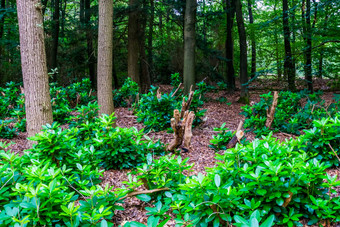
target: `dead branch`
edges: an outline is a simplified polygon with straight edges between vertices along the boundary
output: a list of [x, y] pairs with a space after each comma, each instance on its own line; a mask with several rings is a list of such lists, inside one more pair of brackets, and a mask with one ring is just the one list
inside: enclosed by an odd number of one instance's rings
[[140, 191], [136, 191], [129, 193], [120, 199], [121, 200], [123, 200], [129, 197], [130, 197], [142, 194], [149, 194], [162, 191], [167, 191], [171, 189], [168, 188], [162, 188], [158, 189], [146, 190]]
[[265, 126], [268, 128], [270, 128], [274, 119], [274, 116], [278, 100], [278, 92], [276, 91], [274, 91], [274, 95], [272, 105], [269, 112], [267, 109], [267, 118]]
[[178, 87], [172, 95], [171, 97], [173, 97], [175, 95], [182, 85], [182, 83], [180, 83]]
[[333, 152], [337, 158], [340, 163], [340, 158], [339, 157], [333, 148], [330, 144], [329, 142], [328, 145]]
[[195, 117], [195, 115], [193, 111], [191, 111], [188, 115], [185, 122], [184, 139], [184, 147], [190, 150], [191, 146], [192, 131], [192, 127], [193, 121]]

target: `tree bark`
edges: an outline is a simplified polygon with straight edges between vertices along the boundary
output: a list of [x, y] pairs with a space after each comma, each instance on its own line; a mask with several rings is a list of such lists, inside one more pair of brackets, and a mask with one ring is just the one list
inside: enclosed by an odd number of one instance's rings
[[139, 52], [140, 50], [138, 32], [139, 34], [139, 10], [140, 12], [139, 0], [129, 0], [129, 5], [130, 11], [129, 9], [128, 30], [128, 76], [134, 81], [140, 85], [139, 64], [138, 65], [139, 59]]
[[154, 11], [155, 9], [154, 0], [150, 0], [150, 9], [149, 26], [148, 43], [148, 60], [150, 76], [150, 80], [152, 83], [153, 79], [153, 73], [152, 73], [154, 68], [153, 67], [153, 34], [154, 16], [155, 12]]
[[91, 17], [91, 0], [85, 0], [85, 18], [84, 16], [85, 21], [86, 29], [85, 27], [86, 32], [87, 50], [88, 60], [89, 74], [91, 83], [91, 87], [94, 88], [96, 87], [96, 61], [93, 45], [93, 34], [90, 21]]
[[240, 46], [240, 76], [241, 92], [239, 102], [244, 103], [249, 103], [248, 80], [247, 63], [247, 50], [246, 35], [243, 17], [242, 14], [242, 8], [241, 1], [239, 0], [235, 0], [236, 17], [238, 29]]
[[[255, 35], [254, 28], [252, 27], [250, 36], [251, 40], [251, 51], [252, 55], [251, 60], [251, 78], [254, 78], [256, 74], [256, 46]], [[251, 0], [248, 0], [248, 4], [249, 20], [250, 24], [253, 25], [254, 23], [253, 15], [252, 10]]]
[[143, 3], [143, 9], [141, 12], [140, 20], [139, 33], [138, 38], [139, 36], [140, 42], [139, 40], [140, 46], [140, 61], [141, 75], [140, 73], [141, 91], [143, 93], [147, 93], [151, 85], [149, 66], [149, 65], [145, 51], [145, 42], [146, 38], [145, 33], [147, 21], [146, 1], [144, 0]]
[[[4, 14], [0, 21], [0, 41], [3, 38], [4, 30], [5, 16]], [[2, 59], [3, 53], [2, 55], [3, 49], [1, 44], [0, 47], [0, 68], [2, 63]], [[7, 8], [6, 7], [5, 0], [1, 0], [0, 5], [1, 3], [0, 7], [3, 9]], [[1, 83], [1, 79], [0, 81]]]
[[53, 121], [48, 79], [46, 60], [46, 55], [44, 41], [43, 19], [42, 12], [43, 7], [40, 0], [17, 0], [17, 10], [20, 38], [20, 45], [22, 69], [24, 88], [28, 138], [29, 137], [33, 136], [41, 130], [41, 126], [48, 123], [52, 124]]
[[112, 85], [112, 63], [113, 41], [113, 4], [112, 0], [99, 0], [99, 18], [98, 41], [98, 74], [97, 90], [99, 110], [99, 115], [104, 114], [111, 115], [114, 110], [113, 102]]
[[184, 24], [184, 65], [183, 72], [184, 92], [185, 94], [189, 94], [191, 86], [195, 87], [195, 49], [196, 45], [195, 32], [196, 12], [197, 8], [197, 4], [196, 0], [186, 0], [186, 4]]
[[226, 18], [227, 22], [225, 50], [226, 50], [226, 69], [227, 85], [230, 90], [235, 90], [236, 85], [235, 84], [235, 80], [234, 59], [234, 46], [232, 34], [233, 25], [235, 13], [235, 8], [233, 0], [223, 0], [225, 1], [226, 9]]
[[[53, 14], [52, 31], [52, 42], [51, 61], [50, 70], [53, 69], [57, 68], [57, 60], [59, 39], [60, 23], [60, 12], [59, 8], [60, 4], [59, 0], [54, 0], [54, 10]], [[53, 79], [56, 81], [56, 78]]]
[[308, 90], [312, 93], [313, 93], [313, 89], [312, 70], [312, 36], [311, 19], [310, 21], [311, 13], [311, 5], [310, 0], [305, 0], [307, 1], [306, 4], [306, 54], [305, 73], [305, 79], [307, 83]]
[[64, 0], [62, 0], [61, 3], [61, 18], [60, 33], [60, 37], [65, 37], [65, 17], [67, 4], [67, 0], [62, 1]]
[[286, 76], [287, 74], [288, 80], [288, 88], [291, 92], [296, 90], [295, 83], [295, 63], [291, 53], [290, 36], [289, 22], [288, 7], [288, 2], [287, 0], [283, 0], [283, 25], [284, 41], [285, 51], [284, 68], [284, 72]]

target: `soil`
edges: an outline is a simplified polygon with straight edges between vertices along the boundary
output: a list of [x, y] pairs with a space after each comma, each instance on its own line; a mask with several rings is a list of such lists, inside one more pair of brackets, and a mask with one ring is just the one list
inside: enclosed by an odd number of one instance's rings
[[[193, 135], [191, 144], [193, 149], [189, 152], [181, 152], [182, 159], [189, 157], [189, 163], [195, 163], [192, 174], [196, 174], [199, 172], [205, 173], [205, 167], [213, 167], [216, 163], [214, 150], [208, 147], [209, 142], [216, 133], [213, 129], [221, 126], [222, 122], [226, 122], [226, 127], [232, 130], [236, 130], [240, 121], [244, 118], [240, 114], [243, 104], [237, 103], [240, 93], [239, 91], [232, 92], [222, 91], [216, 93], [208, 93], [206, 97], [208, 101], [204, 104], [203, 109], [207, 109], [204, 122], [199, 126], [193, 129]], [[145, 208], [153, 205], [141, 201], [135, 198], [127, 198], [123, 205], [124, 211], [116, 211], [114, 218], [115, 223], [123, 225], [126, 221], [136, 221], [146, 223], [148, 218]], [[283, 86], [275, 80], [258, 80], [253, 83], [250, 89], [250, 102], [257, 102], [261, 99], [259, 95]], [[115, 114], [117, 117], [117, 126], [122, 127], [135, 127], [139, 129], [143, 128], [142, 124], [137, 122], [133, 112], [127, 108], [115, 108]], [[130, 170], [109, 170], [104, 172], [102, 185], [108, 184], [117, 188], [122, 186], [124, 181], [128, 181], [127, 174]], [[5, 139], [0, 139], [0, 141], [15, 142], [9, 147], [13, 152], [22, 154], [23, 150], [28, 149], [29, 145], [26, 139], [27, 133], [21, 133], [11, 140]], [[170, 142], [173, 135], [163, 131], [161, 132], [149, 132], [148, 136], [157, 140], [159, 139], [166, 144]], [[315, 85], [316, 89], [329, 90], [327, 81], [322, 80], [320, 81], [315, 81]], [[275, 133], [274, 136], [280, 140], [284, 140], [294, 136], [284, 133]], [[334, 92], [325, 91], [323, 97], [327, 102], [331, 102]], [[337, 169], [329, 169], [327, 172], [331, 175], [338, 174], [338, 180], [340, 180], [340, 171]], [[162, 92], [168, 92], [172, 89], [170, 86], [160, 85]], [[247, 140], [253, 140], [256, 136], [251, 133], [246, 133]], [[224, 103], [217, 101], [219, 97], [225, 97], [230, 104]], [[166, 224], [166, 226], [176, 226], [173, 219]], [[303, 83], [299, 82], [297, 87], [301, 87]], [[339, 195], [340, 188], [337, 188], [338, 194]], [[340, 226], [335, 224], [332, 226]]]

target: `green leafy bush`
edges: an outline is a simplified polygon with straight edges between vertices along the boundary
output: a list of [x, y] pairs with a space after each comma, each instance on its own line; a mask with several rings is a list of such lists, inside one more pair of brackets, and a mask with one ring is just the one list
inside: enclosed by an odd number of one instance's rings
[[89, 78], [83, 78], [81, 82], [76, 82], [72, 84], [65, 88], [66, 89], [66, 93], [68, 97], [69, 101], [72, 101], [73, 106], [78, 105], [86, 105], [90, 102], [94, 101], [96, 98], [93, 94], [91, 87], [91, 83]]
[[136, 128], [119, 128], [121, 127], [112, 128], [112, 127], [107, 130], [103, 130], [96, 133], [96, 138], [94, 139], [95, 145], [100, 151], [100, 155], [99, 157], [103, 159], [102, 166], [106, 169], [114, 169], [133, 168], [145, 162], [146, 160], [147, 154], [154, 152], [157, 154], [165, 153], [164, 145], [159, 141], [155, 143], [149, 138], [146, 136], [144, 136], [143, 130], [140, 131]]
[[117, 107], [121, 106], [124, 107], [131, 106], [132, 104], [136, 102], [136, 98], [139, 91], [139, 87], [137, 83], [132, 80], [132, 79], [128, 77], [124, 82], [124, 83], [120, 89], [119, 90], [115, 89], [113, 92], [114, 106]]
[[[308, 92], [304, 91], [297, 93], [286, 91], [281, 91], [279, 94], [278, 103], [271, 128], [275, 131], [280, 131], [300, 135], [300, 131], [306, 128], [310, 128], [313, 120], [322, 118], [323, 117], [332, 116], [339, 111], [340, 105], [340, 100], [334, 102], [328, 106], [325, 105], [325, 101], [320, 99], [321, 92], [312, 94], [308, 94]], [[266, 135], [271, 131], [265, 125], [267, 118], [267, 111], [271, 107], [273, 98], [270, 92], [267, 94], [260, 95], [261, 99], [260, 102], [242, 107], [243, 111], [241, 114], [246, 117], [244, 127], [254, 132], [257, 136]]]
[[[143, 122], [146, 131], [152, 130], [156, 131], [160, 131], [170, 129], [170, 123], [173, 113], [175, 109], [181, 109], [182, 101], [189, 99], [186, 96], [178, 95], [182, 92], [179, 88], [175, 96], [174, 93], [177, 89], [175, 86], [169, 94], [165, 93], [161, 94], [160, 97], [157, 97], [157, 87], [151, 86], [149, 93], [141, 95], [140, 101], [135, 105], [136, 109], [137, 121], [139, 122]], [[193, 98], [190, 107], [189, 111], [194, 111], [195, 117], [193, 124], [194, 126], [200, 124], [206, 110], [202, 110], [201, 108], [204, 103], [203, 100], [204, 95], [207, 90], [205, 82], [201, 82], [197, 84], [197, 90], [194, 91]], [[173, 73], [172, 77], [173, 81], [172, 84], [177, 85], [179, 81], [178, 80], [178, 75]]]
[[14, 137], [16, 134], [17, 136], [16, 128], [10, 127], [9, 124], [13, 121], [11, 120], [0, 120], [0, 138], [5, 138], [10, 139]]
[[340, 162], [338, 158], [340, 155], [340, 115], [339, 113], [333, 118], [325, 118], [318, 120], [313, 121], [313, 128], [308, 130], [304, 130], [305, 134], [299, 138], [301, 142], [298, 144], [301, 148], [305, 150], [311, 158], [316, 157], [317, 159], [327, 163], [333, 166], [339, 166]]
[[[220, 128], [214, 128], [214, 131], [220, 132], [216, 135], [213, 135], [213, 139], [210, 140], [211, 145], [208, 146], [212, 148], [216, 151], [225, 150], [226, 150], [226, 146], [230, 141], [236, 133], [236, 131], [231, 131], [227, 128], [225, 127], [226, 123], [223, 123]], [[241, 140], [241, 144], [244, 144], [248, 143], [248, 142], [244, 136]]]

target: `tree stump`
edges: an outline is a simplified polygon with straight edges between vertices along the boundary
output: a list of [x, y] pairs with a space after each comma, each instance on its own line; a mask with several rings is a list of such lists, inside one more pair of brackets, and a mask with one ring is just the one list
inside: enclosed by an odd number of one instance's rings
[[168, 151], [172, 151], [182, 145], [182, 144], [184, 140], [184, 147], [186, 150], [190, 150], [191, 146], [192, 130], [192, 126], [195, 115], [193, 111], [188, 111], [189, 108], [193, 97], [193, 92], [191, 87], [188, 99], [185, 103], [185, 101], [184, 97], [183, 99], [181, 111], [180, 113], [178, 109], [174, 109], [174, 114], [172, 119], [171, 120], [171, 126], [174, 131], [174, 138], [170, 143], [167, 148]]
[[229, 142], [226, 147], [228, 149], [235, 147], [238, 142], [239, 144], [244, 135], [244, 132], [241, 130], [244, 122], [242, 121], [240, 121], [240, 122], [237, 129], [235, 134]]
[[274, 92], [274, 93], [272, 105], [269, 111], [267, 109], [267, 119], [265, 125], [268, 128], [270, 128], [274, 119], [274, 116], [277, 104], [278, 104], [278, 98], [279, 96], [277, 91]]

